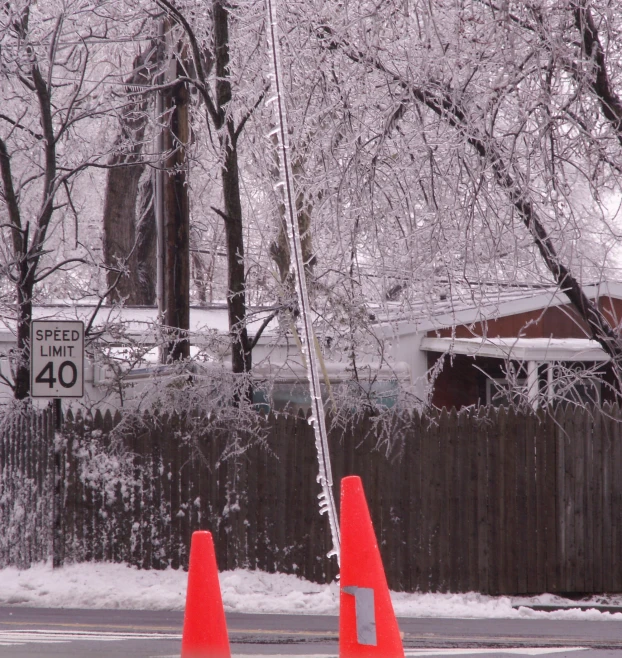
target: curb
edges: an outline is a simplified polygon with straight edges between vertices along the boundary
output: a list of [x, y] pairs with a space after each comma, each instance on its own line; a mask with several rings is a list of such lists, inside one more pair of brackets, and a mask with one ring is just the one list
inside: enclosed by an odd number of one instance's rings
[[622, 613], [622, 606], [615, 606], [592, 604], [560, 605], [555, 605], [537, 604], [533, 605], [525, 604], [512, 604], [512, 609], [527, 608], [534, 611], [551, 612], [573, 610], [585, 611], [594, 610], [599, 612], [618, 613]]

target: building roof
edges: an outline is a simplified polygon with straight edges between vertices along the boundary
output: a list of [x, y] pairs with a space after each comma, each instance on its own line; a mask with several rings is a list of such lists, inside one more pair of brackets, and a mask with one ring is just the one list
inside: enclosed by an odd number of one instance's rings
[[[385, 333], [403, 335], [426, 332], [432, 330], [473, 323], [569, 304], [568, 298], [559, 287], [531, 287], [519, 286], [499, 289], [485, 286], [457, 290], [454, 294], [441, 295], [436, 300], [423, 300], [410, 308], [407, 314], [402, 308], [391, 311], [379, 320], [379, 328]], [[603, 281], [598, 283], [584, 286], [583, 291], [589, 299], [596, 299], [603, 297], [622, 299], [622, 282]]]
[[[103, 329], [109, 324], [123, 325], [126, 332], [135, 336], [147, 335], [158, 323], [158, 309], [153, 307], [119, 306], [101, 306], [97, 311], [93, 325], [95, 329]], [[198, 336], [207, 331], [227, 334], [229, 330], [227, 305], [221, 304], [190, 308], [190, 333]], [[33, 306], [33, 320], [79, 320], [88, 323], [97, 308], [96, 304], [47, 304]], [[273, 310], [267, 307], [249, 308], [249, 317], [248, 330], [251, 335], [257, 331]], [[0, 342], [13, 342], [16, 326], [15, 318], [0, 317]], [[278, 329], [278, 320], [273, 319], [265, 330], [265, 336], [274, 335]]]

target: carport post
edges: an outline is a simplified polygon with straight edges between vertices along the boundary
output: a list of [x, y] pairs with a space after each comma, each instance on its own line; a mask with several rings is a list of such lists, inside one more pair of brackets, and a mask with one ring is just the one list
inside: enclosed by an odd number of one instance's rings
[[538, 371], [538, 362], [534, 361], [528, 361], [527, 366], [527, 393], [529, 402], [533, 409], [537, 409], [538, 407], [539, 386]]

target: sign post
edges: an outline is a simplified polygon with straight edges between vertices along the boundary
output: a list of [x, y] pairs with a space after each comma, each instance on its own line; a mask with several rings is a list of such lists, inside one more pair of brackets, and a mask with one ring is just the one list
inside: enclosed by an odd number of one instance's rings
[[64, 561], [63, 515], [63, 496], [62, 457], [63, 451], [62, 438], [62, 398], [75, 398], [82, 397], [84, 393], [84, 323], [80, 321], [47, 321], [33, 320], [31, 328], [30, 360], [31, 394], [32, 398], [54, 398], [55, 431], [54, 462], [54, 519], [53, 542], [53, 568], [61, 567]]

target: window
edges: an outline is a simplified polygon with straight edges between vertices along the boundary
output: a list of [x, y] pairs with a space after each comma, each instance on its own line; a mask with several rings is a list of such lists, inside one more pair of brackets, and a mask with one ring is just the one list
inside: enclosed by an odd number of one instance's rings
[[486, 381], [486, 403], [495, 407], [516, 405], [527, 400], [527, 378], [519, 378], [511, 380], [505, 378], [492, 378], [488, 377]]
[[[544, 404], [565, 401], [578, 405], [597, 405], [601, 403], [601, 379], [600, 364], [587, 364], [576, 362], [541, 364], [538, 370], [538, 381], [537, 404]], [[520, 369], [520, 377], [504, 378], [488, 377], [486, 381], [486, 403], [496, 407], [523, 404], [528, 401], [528, 379], [524, 377], [525, 371]]]
[[547, 398], [551, 401], [564, 400], [578, 405], [591, 404], [600, 404], [601, 398], [601, 378], [602, 374], [599, 370], [599, 365], [587, 366], [582, 363], [555, 363], [549, 365], [547, 388]]

